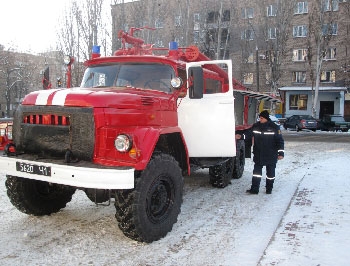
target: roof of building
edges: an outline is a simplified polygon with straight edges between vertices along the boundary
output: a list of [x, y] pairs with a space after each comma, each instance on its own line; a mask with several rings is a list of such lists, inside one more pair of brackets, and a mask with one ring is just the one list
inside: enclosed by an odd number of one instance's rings
[[267, 94], [263, 94], [258, 92], [249, 91], [239, 90], [234, 90], [236, 89], [232, 90], [235, 92], [241, 93], [242, 95], [257, 99], [258, 100], [264, 100], [274, 102], [282, 102], [282, 100], [278, 98]]
[[[284, 91], [310, 91], [315, 90], [315, 88], [309, 87], [291, 86], [289, 87], [283, 87], [279, 88], [279, 90]], [[345, 91], [348, 89], [345, 87], [325, 87], [321, 86], [323, 87], [319, 87], [319, 91], [332, 91], [334, 92]]]

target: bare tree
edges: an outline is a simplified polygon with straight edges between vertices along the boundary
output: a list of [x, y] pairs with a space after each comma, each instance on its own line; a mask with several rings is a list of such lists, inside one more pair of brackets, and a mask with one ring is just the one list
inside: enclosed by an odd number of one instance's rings
[[348, 87], [349, 89], [350, 85], [350, 20], [348, 19], [350, 16], [350, 1], [346, 1], [348, 2], [342, 3], [342, 7], [344, 11], [344, 15], [343, 15], [345, 19], [344, 21], [345, 31], [345, 35], [344, 40], [340, 44], [345, 52], [344, 56], [341, 57], [339, 61], [341, 62], [341, 70], [344, 74], [343, 73], [344, 79], [344, 85]]
[[111, 42], [110, 40], [111, 36], [106, 29], [108, 21], [105, 18], [109, 17], [103, 14], [107, 11], [103, 9], [103, 0], [88, 0], [80, 1], [74, 0], [67, 9], [61, 20], [61, 24], [62, 26], [59, 31], [58, 36], [59, 43], [58, 44], [59, 50], [62, 51], [60, 56], [69, 55], [75, 58], [74, 70], [75, 84], [78, 84], [81, 79], [83, 72], [81, 62], [89, 59], [94, 45], [98, 45], [102, 47], [105, 52], [110, 50], [109, 47]]
[[101, 18], [102, 6], [103, 0], [86, 0], [77, 2], [79, 1], [74, 2], [74, 9], [75, 20], [77, 24], [77, 30], [78, 36], [80, 43], [80, 47], [79, 54], [81, 54], [84, 61], [89, 59], [92, 49], [93, 45], [97, 45], [100, 43], [101, 37], [100, 29], [102, 28], [102, 16]]
[[[269, 73], [266, 78], [267, 82], [270, 86], [272, 95], [276, 95], [277, 91], [278, 91], [279, 81], [282, 75], [281, 67], [286, 56], [288, 56], [287, 43], [291, 34], [291, 20], [293, 15], [293, 11], [297, 0], [276, 0], [273, 4], [265, 2], [267, 1], [262, 1], [263, 6], [261, 8], [265, 15], [260, 17], [264, 19], [260, 31], [263, 35], [263, 39], [259, 39], [259, 47], [265, 47], [266, 53], [266, 59], [268, 63]], [[255, 59], [259, 61], [259, 58]]]
[[1, 92], [4, 96], [6, 103], [6, 116], [8, 117], [12, 116], [12, 112], [20, 102], [26, 93], [27, 94], [38, 81], [39, 76], [35, 76], [36, 70], [38, 69], [38, 65], [30, 59], [30, 55], [18, 53], [17, 53], [10, 50], [6, 51], [2, 51], [0, 58], [0, 79], [3, 83], [2, 86], [3, 90]]
[[[310, 9], [308, 35], [307, 59], [310, 70], [310, 78], [312, 82], [313, 100], [312, 101], [312, 116], [316, 118], [316, 113], [321, 75], [323, 61], [329, 47], [330, 39], [337, 33], [336, 14], [334, 11], [338, 11], [338, 1], [330, 0], [316, 0], [310, 3]], [[315, 86], [315, 90], [313, 90], [314, 84]]]

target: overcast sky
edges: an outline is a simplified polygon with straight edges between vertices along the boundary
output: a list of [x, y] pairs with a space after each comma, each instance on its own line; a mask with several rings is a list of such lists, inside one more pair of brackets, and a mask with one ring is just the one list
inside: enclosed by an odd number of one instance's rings
[[58, 22], [70, 0], [61, 0], [57, 1], [43, 0], [1, 0], [0, 31], [0, 44], [4, 45], [7, 48], [12, 47], [19, 51], [28, 52], [30, 51], [36, 53], [47, 51], [51, 48], [55, 48], [56, 44], [56, 30], [58, 26]]
[[[24, 52], [39, 53], [48, 51], [56, 48], [57, 31], [61, 28], [59, 22], [70, 5], [72, 0], [1, 0], [0, 31], [0, 44], [4, 45], [6, 49], [11, 48], [17, 51]], [[104, 9], [108, 16], [110, 14], [110, 8], [111, 0], [104, 0], [103, 4], [105, 4]], [[132, 1], [137, 1], [135, 0], [124, 0], [124, 3]]]

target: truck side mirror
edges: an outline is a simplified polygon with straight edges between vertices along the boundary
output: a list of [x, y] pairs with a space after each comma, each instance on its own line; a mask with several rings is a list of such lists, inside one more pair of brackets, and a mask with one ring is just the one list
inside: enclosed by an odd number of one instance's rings
[[203, 70], [202, 67], [190, 67], [188, 71], [189, 78], [190, 82], [189, 87], [189, 98], [192, 99], [199, 99], [203, 98], [204, 80]]

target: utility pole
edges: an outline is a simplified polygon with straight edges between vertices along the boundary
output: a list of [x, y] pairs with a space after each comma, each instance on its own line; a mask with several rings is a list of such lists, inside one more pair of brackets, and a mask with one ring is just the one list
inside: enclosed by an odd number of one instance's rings
[[257, 91], [258, 93], [260, 88], [259, 75], [260, 77], [259, 70], [259, 61], [258, 46], [256, 46], [256, 81], [257, 87]]

